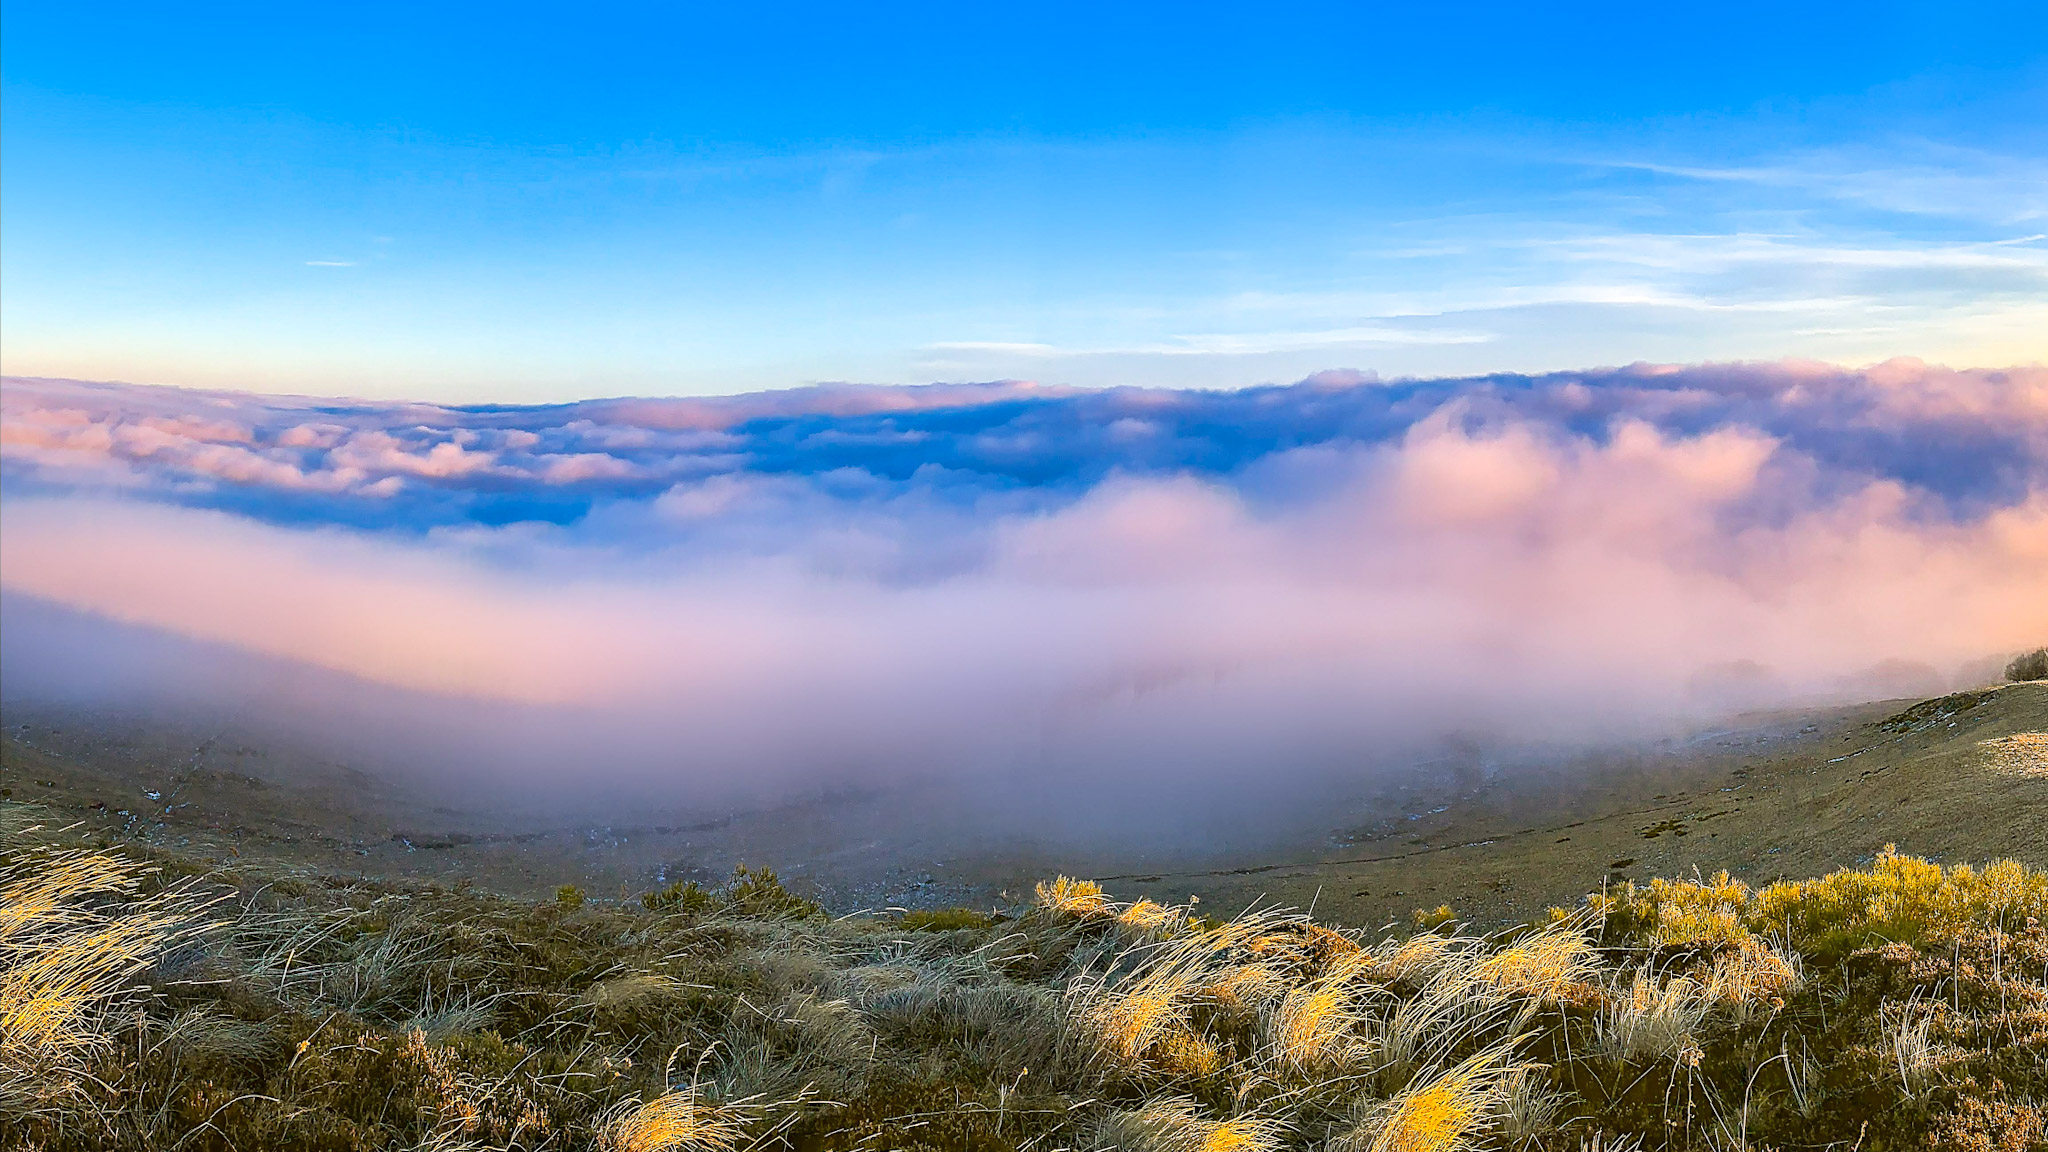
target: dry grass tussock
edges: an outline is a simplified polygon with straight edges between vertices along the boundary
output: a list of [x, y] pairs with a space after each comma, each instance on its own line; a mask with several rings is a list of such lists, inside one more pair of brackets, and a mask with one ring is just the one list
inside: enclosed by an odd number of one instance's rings
[[1501, 1110], [1509, 1087], [1518, 1070], [1509, 1047], [1499, 1047], [1474, 1054], [1455, 1066], [1410, 1084], [1356, 1127], [1331, 1142], [1331, 1152], [1456, 1152], [1477, 1146]]
[[469, 892], [193, 870], [103, 844], [57, 847], [21, 832], [0, 859], [0, 1124], [11, 1143], [46, 1151], [164, 1149], [352, 1152], [396, 1148], [739, 1152], [804, 1148], [1410, 1151], [1866, 1146], [2004, 1149], [2038, 1139], [2048, 1083], [2048, 935], [2038, 920], [2048, 876], [2008, 863], [1949, 869], [1890, 852], [1868, 868], [1754, 890], [1723, 876], [1609, 891], [1576, 911], [1493, 938], [1468, 935], [1434, 910], [1409, 933], [1379, 939], [1271, 908], [1216, 922], [1150, 899], [1122, 902], [1085, 880], [1051, 879], [1032, 903], [989, 911], [833, 920], [759, 870], [721, 887], [658, 890], [643, 900], [517, 902]]
[[693, 1087], [667, 1092], [643, 1103], [624, 1101], [598, 1125], [597, 1146], [605, 1152], [730, 1152], [746, 1135], [748, 1117], [741, 1110], [703, 1101]]
[[1473, 965], [1473, 976], [1498, 991], [1542, 1003], [1558, 1003], [1590, 985], [1599, 973], [1600, 961], [1593, 943], [1582, 932], [1563, 927], [1556, 927], [1527, 935], [1504, 946]]
[[1208, 1118], [1202, 1105], [1190, 1098], [1168, 1096], [1135, 1108], [1111, 1110], [1104, 1118], [1094, 1140], [1098, 1148], [1123, 1152], [1268, 1152], [1282, 1147], [1283, 1126], [1269, 1119], [1242, 1117], [1220, 1120]]
[[1038, 882], [1035, 891], [1037, 904], [1054, 915], [1087, 919], [1115, 915], [1113, 903], [1098, 883], [1060, 875], [1050, 880]]
[[60, 1103], [78, 1092], [81, 1080], [90, 1075], [88, 1059], [111, 1046], [116, 1026], [148, 992], [141, 976], [179, 940], [204, 929], [204, 903], [180, 886], [143, 891], [150, 870], [101, 852], [27, 852], [0, 865], [0, 1108], [31, 1111]]

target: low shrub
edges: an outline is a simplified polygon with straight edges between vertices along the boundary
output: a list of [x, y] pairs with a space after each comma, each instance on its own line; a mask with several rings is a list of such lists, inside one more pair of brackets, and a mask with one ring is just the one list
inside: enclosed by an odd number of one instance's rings
[[2008, 681], [2030, 681], [2048, 679], [2048, 647], [2042, 647], [2018, 655], [2006, 666], [2004, 674]]
[[690, 914], [702, 913], [713, 907], [716, 901], [713, 893], [705, 889], [694, 880], [684, 881], [678, 880], [663, 888], [642, 894], [641, 903], [648, 911], [661, 912], [680, 912]]
[[824, 916], [822, 905], [787, 891], [772, 868], [764, 867], [752, 869], [741, 863], [718, 896], [721, 909], [740, 916], [812, 918]]
[[706, 889], [693, 880], [673, 882], [666, 887], [642, 894], [639, 901], [647, 911], [696, 915], [718, 912], [742, 916], [811, 918], [824, 915], [822, 907], [815, 902], [787, 891], [772, 868], [753, 869], [741, 863], [724, 885], [716, 889]]
[[1833, 959], [1867, 945], [1897, 942], [1923, 948], [1951, 943], [1970, 929], [2005, 928], [2033, 919], [2048, 920], [2048, 874], [2006, 859], [1978, 868], [1964, 863], [1948, 867], [1899, 852], [1888, 844], [1866, 869], [1844, 869], [1816, 879], [1777, 882], [1758, 891], [1722, 872], [1703, 882], [1656, 878], [1641, 888], [1632, 882], [1588, 901], [1619, 930], [1609, 933], [1610, 942], [1638, 943], [1655, 948], [1731, 949], [1756, 935], [1778, 934], [1807, 955]]

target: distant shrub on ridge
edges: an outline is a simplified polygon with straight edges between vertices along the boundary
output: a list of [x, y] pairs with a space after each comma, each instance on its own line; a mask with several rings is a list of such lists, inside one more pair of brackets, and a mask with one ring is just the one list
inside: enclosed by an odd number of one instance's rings
[[2015, 657], [2006, 667], [2004, 675], [2008, 681], [2024, 681], [2048, 679], [2048, 647], [2040, 647]]

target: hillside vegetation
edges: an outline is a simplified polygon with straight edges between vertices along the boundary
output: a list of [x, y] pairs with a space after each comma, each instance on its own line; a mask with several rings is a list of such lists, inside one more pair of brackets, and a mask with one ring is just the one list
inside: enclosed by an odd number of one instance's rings
[[2007, 861], [1972, 870], [1886, 852], [1867, 867], [1756, 890], [1722, 877], [1619, 887], [1504, 935], [1461, 935], [1448, 908], [1421, 915], [1410, 931], [1370, 935], [1271, 907], [1210, 919], [1203, 907], [1117, 901], [1092, 883], [1057, 877], [1012, 908], [833, 919], [762, 871], [743, 871], [721, 889], [678, 886], [602, 907], [572, 888], [541, 904], [440, 887], [235, 874], [32, 827], [17, 809], [0, 880], [0, 1109], [6, 1146], [31, 1149], [611, 1149], [1126, 1149], [1141, 1152], [1820, 1147], [2021, 1150], [2042, 1147], [2048, 1087], [2048, 875]]

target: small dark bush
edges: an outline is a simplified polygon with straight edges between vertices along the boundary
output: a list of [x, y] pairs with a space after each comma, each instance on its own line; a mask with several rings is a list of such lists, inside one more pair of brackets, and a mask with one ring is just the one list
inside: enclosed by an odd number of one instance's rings
[[562, 908], [568, 910], [574, 910], [581, 907], [585, 901], [585, 895], [580, 888], [572, 884], [562, 884], [556, 890], [556, 902]]
[[643, 894], [640, 900], [648, 911], [679, 911], [692, 914], [702, 913], [714, 904], [714, 895], [693, 881], [675, 881], [664, 888]]
[[1434, 909], [1415, 909], [1409, 919], [1417, 932], [1440, 931], [1453, 924], [1456, 919], [1454, 911], [1447, 903]]
[[741, 864], [725, 884], [715, 889], [706, 889], [695, 881], [676, 881], [662, 888], [642, 894], [640, 900], [643, 907], [652, 912], [698, 914], [720, 911], [746, 917], [770, 918], [823, 916], [824, 910], [819, 904], [788, 891], [771, 868], [754, 869]]
[[825, 910], [818, 904], [787, 891], [772, 868], [751, 869], [743, 864], [738, 866], [719, 895], [719, 903], [727, 910], [745, 916], [806, 918], [823, 915]]
[[2048, 679], [2048, 647], [2041, 647], [2015, 657], [2005, 668], [2005, 679], [2012, 681], [2024, 681]]

